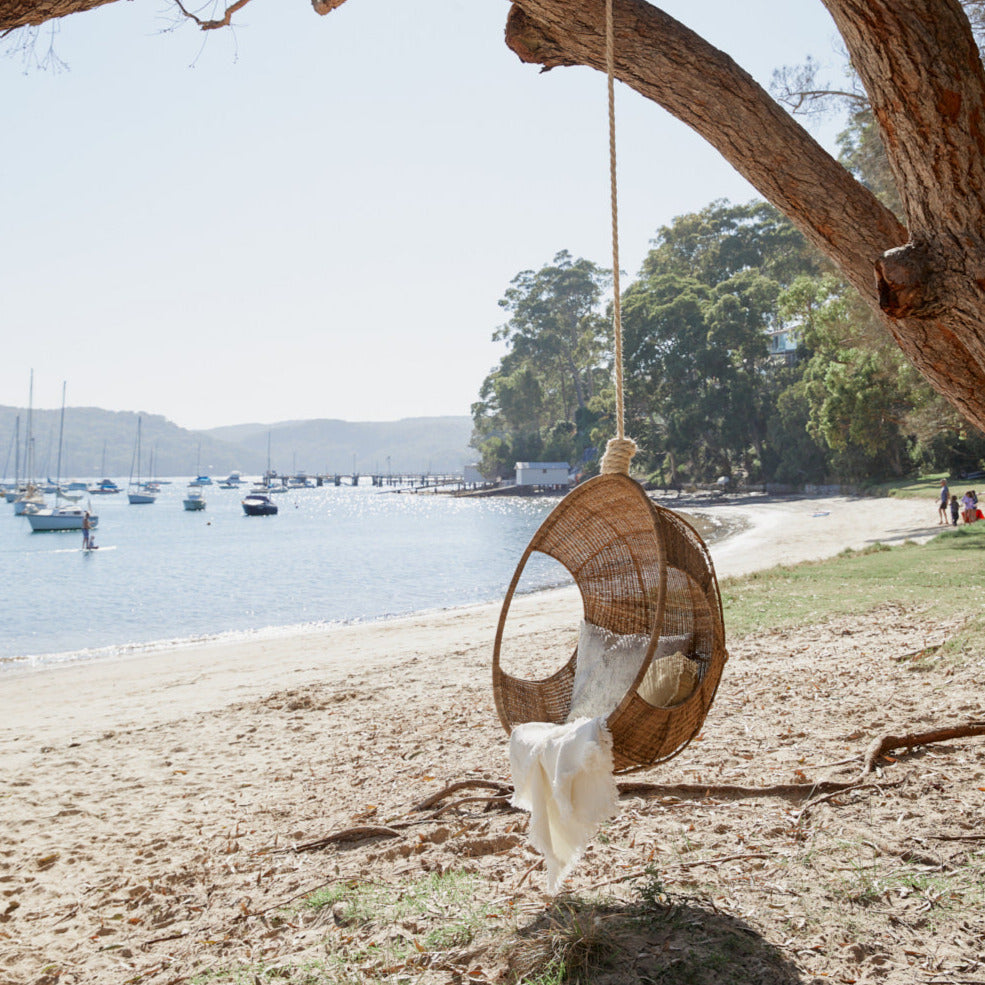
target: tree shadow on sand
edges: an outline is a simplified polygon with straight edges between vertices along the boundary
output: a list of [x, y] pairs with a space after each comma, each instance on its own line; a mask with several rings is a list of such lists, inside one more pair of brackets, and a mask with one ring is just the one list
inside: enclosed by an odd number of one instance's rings
[[804, 985], [805, 980], [791, 959], [746, 922], [722, 910], [707, 898], [665, 893], [654, 879], [637, 886], [640, 902], [621, 904], [589, 903], [576, 897], [560, 896], [536, 920], [520, 931], [508, 959], [509, 978], [516, 983], [563, 983], [587, 985], [636, 985], [640, 983], [679, 985]]

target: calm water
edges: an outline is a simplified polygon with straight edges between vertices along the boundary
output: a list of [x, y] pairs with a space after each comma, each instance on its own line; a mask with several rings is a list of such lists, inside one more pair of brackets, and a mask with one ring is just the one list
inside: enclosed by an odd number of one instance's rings
[[[501, 599], [524, 547], [555, 501], [534, 499], [458, 499], [446, 496], [385, 493], [366, 485], [303, 490], [277, 495], [277, 517], [245, 517], [240, 505], [243, 492], [205, 487], [206, 511], [184, 512], [185, 481], [174, 482], [150, 505], [129, 505], [125, 493], [90, 498], [100, 522], [94, 536], [101, 549], [83, 555], [80, 532], [32, 533], [27, 518], [14, 516], [12, 505], [0, 502], [0, 559], [4, 600], [0, 625], [0, 668], [78, 659], [164, 641], [377, 619], [421, 611]], [[539, 570], [528, 565], [522, 587], [530, 589], [559, 583], [560, 570], [550, 561]]]

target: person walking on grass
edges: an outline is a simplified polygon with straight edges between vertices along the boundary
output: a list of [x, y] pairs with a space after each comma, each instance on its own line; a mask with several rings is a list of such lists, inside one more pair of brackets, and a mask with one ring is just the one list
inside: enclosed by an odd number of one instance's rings
[[958, 524], [960, 509], [959, 503], [956, 495], [952, 495], [950, 501], [950, 508], [951, 524], [955, 526]]
[[939, 517], [939, 525], [947, 525], [948, 521], [948, 514], [950, 499], [950, 494], [946, 479], [940, 480]]

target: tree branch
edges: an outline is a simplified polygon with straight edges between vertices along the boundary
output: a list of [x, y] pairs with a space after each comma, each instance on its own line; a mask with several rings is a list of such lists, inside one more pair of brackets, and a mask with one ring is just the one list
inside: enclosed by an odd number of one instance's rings
[[218, 29], [230, 26], [233, 14], [245, 7], [251, 0], [237, 0], [229, 7], [225, 11], [224, 17], [220, 19], [204, 20], [187, 10], [180, 0], [172, 0], [186, 18], [194, 21], [203, 31]]

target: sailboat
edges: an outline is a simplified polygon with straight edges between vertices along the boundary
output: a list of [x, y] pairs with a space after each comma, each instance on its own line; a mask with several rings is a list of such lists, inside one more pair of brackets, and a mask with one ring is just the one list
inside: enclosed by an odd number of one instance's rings
[[150, 457], [150, 478], [140, 486], [145, 492], [156, 495], [160, 493], [160, 485], [155, 476], [155, 452], [153, 448]]
[[157, 495], [141, 487], [140, 478], [141, 432], [142, 419], [138, 416], [138, 423], [133, 463], [136, 463], [136, 472], [137, 476], [136, 485], [134, 481], [134, 471], [132, 462], [130, 480], [128, 486], [128, 499], [130, 504], [134, 505], [155, 503]]
[[98, 523], [98, 516], [79, 506], [58, 506], [58, 498], [72, 499], [62, 494], [60, 486], [65, 404], [65, 391], [66, 385], [64, 380], [60, 421], [56, 478], [56, 504], [54, 508], [42, 508], [27, 514], [33, 532], [82, 530], [86, 515], [88, 515], [90, 529], [95, 529]]
[[[110, 478], [104, 478], [100, 482], [88, 487], [87, 490], [90, 494], [101, 495], [115, 494], [120, 492], [119, 487]], [[106, 475], [105, 461], [106, 457], [106, 442], [104, 441], [103, 446], [101, 464], [101, 474]]]
[[34, 482], [33, 468], [34, 464], [34, 442], [32, 430], [33, 396], [33, 368], [30, 375], [29, 402], [27, 420], [27, 432], [25, 444], [25, 485], [13, 502], [15, 515], [22, 515], [43, 508], [46, 504], [43, 496]]
[[15, 457], [15, 475], [13, 487], [5, 490], [5, 498], [8, 503], [13, 503], [20, 494], [21, 487], [20, 484], [20, 415], [17, 415], [15, 419], [14, 447]]

